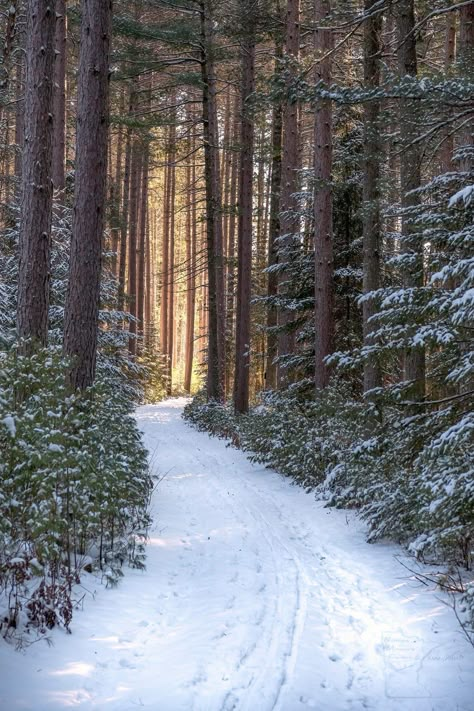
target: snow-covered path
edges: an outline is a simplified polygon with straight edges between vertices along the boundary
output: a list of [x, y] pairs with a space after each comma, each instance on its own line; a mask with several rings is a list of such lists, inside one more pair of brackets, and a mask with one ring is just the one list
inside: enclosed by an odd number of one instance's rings
[[147, 572], [129, 571], [117, 590], [101, 590], [75, 617], [72, 637], [55, 631], [53, 647], [35, 643], [23, 656], [0, 644], [0, 710], [53, 711], [66, 708], [129, 711], [142, 707], [155, 711], [298, 711], [312, 708], [321, 711], [355, 711], [372, 708], [381, 711], [474, 711], [474, 651], [463, 637], [454, 616], [439, 595], [413, 579], [394, 556], [402, 555], [395, 546], [366, 544], [361, 524], [344, 512], [329, 510], [275, 473], [250, 463], [242, 453], [191, 429], [181, 420], [182, 399], [141, 408], [137, 415], [156, 471], [164, 477], [158, 486], [154, 504], [155, 524], [149, 541]]

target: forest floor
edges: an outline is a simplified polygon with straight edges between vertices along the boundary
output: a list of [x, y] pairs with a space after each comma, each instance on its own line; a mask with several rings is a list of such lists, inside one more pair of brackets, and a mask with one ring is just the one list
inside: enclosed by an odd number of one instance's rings
[[[181, 417], [184, 400], [173, 400], [139, 409], [137, 416], [159, 480], [153, 502], [154, 522], [148, 547], [147, 571], [128, 571], [117, 589], [108, 590], [95, 583], [97, 592], [74, 617], [71, 636], [56, 630], [51, 636], [52, 646], [41, 640], [20, 653], [0, 642], [0, 707], [1, 711], [75, 709], [130, 711], [143, 707], [155, 711], [298, 711], [309, 708], [321, 711], [474, 711], [474, 650], [464, 637], [446, 596], [418, 580], [402, 565], [417, 565], [393, 544], [367, 545], [363, 526], [352, 513], [329, 509], [273, 471], [251, 464], [244, 454], [188, 427]], [[93, 591], [94, 579], [90, 575], [84, 584]]]

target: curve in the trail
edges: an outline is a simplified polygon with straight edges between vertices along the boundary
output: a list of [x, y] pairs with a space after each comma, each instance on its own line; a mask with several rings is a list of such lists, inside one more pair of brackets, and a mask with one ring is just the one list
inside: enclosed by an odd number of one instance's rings
[[72, 638], [55, 632], [53, 646], [33, 645], [24, 656], [0, 650], [0, 709], [50, 711], [67, 708], [118, 711], [146, 708], [155, 711], [360, 711], [474, 711], [474, 652], [462, 635], [454, 615], [439, 594], [418, 582], [399, 561], [414, 567], [395, 545], [370, 546], [365, 542], [363, 527], [352, 514], [328, 509], [275, 472], [251, 464], [242, 453], [188, 427], [181, 417], [184, 400], [175, 400], [139, 409], [137, 415], [158, 481], [153, 503], [155, 521], [150, 537], [146, 572], [129, 571], [117, 590], [101, 590], [76, 617]]

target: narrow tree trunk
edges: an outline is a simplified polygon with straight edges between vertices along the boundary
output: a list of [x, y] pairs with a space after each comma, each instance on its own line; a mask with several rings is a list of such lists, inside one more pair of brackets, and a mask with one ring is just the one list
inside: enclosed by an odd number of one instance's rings
[[154, 351], [153, 334], [154, 336], [154, 305], [153, 292], [154, 270], [154, 256], [152, 247], [153, 239], [152, 212], [148, 205], [147, 214], [146, 245], [145, 248], [146, 252], [145, 267], [146, 271], [145, 278], [145, 312], [144, 316], [145, 326], [145, 348]]
[[[291, 254], [299, 229], [299, 219], [297, 211], [297, 202], [294, 196], [297, 189], [297, 178], [299, 142], [298, 135], [298, 103], [292, 97], [292, 85], [296, 70], [290, 65], [297, 60], [299, 55], [300, 27], [300, 0], [288, 0], [287, 5], [285, 52], [290, 62], [287, 84], [287, 94], [283, 109], [283, 139], [281, 177], [279, 255], [278, 259], [280, 263], [291, 260]], [[280, 311], [278, 321], [281, 328], [278, 338], [278, 357], [292, 353], [293, 339], [290, 329], [292, 318], [291, 312], [283, 307]], [[287, 286], [288, 274], [284, 272], [279, 272], [279, 294], [284, 298], [287, 294]], [[287, 369], [278, 364], [278, 386], [284, 386], [288, 381]]]
[[[315, 238], [314, 236], [315, 254], [315, 386], [317, 390], [327, 387], [331, 374], [324, 360], [332, 352], [334, 332], [334, 315], [333, 274], [334, 268], [333, 245], [332, 187], [331, 183], [332, 171], [332, 110], [331, 101], [327, 99], [318, 99], [315, 109], [315, 130], [314, 157], [315, 179], [314, 210]], [[318, 26], [315, 33], [315, 47], [319, 60], [316, 69], [316, 80], [325, 86], [329, 86], [331, 79], [331, 58], [326, 56], [333, 46], [332, 30], [324, 28], [324, 21], [328, 18], [330, 11], [330, 0], [315, 0], [315, 20]]]
[[176, 191], [176, 113], [174, 110], [172, 120], [173, 122], [170, 128], [170, 151], [169, 158], [170, 164], [169, 168], [170, 172], [169, 203], [169, 238], [168, 277], [167, 281], [168, 289], [168, 312], [167, 323], [168, 327], [167, 344], [167, 394], [171, 396], [173, 384], [173, 357], [175, 341], [174, 335], [175, 321], [174, 305], [175, 293], [175, 277], [174, 273], [175, 255], [175, 228], [176, 216], [175, 211]]
[[120, 248], [118, 274], [118, 311], [124, 311], [125, 307], [125, 286], [126, 274], [127, 252], [127, 243], [129, 216], [130, 188], [132, 147], [132, 130], [128, 127], [126, 141], [122, 204], [120, 235]]
[[140, 213], [139, 228], [138, 251], [137, 298], [137, 305], [138, 333], [140, 340], [137, 344], [139, 353], [142, 347], [145, 331], [145, 322], [144, 318], [145, 308], [145, 269], [146, 247], [147, 216], [148, 200], [149, 166], [149, 145], [144, 146], [144, 155], [142, 167], [141, 187], [140, 196]]
[[169, 268], [169, 235], [170, 213], [170, 197], [171, 175], [170, 155], [171, 149], [169, 137], [165, 149], [165, 164], [164, 181], [163, 204], [162, 239], [161, 282], [160, 317], [160, 349], [162, 354], [166, 359], [168, 352], [168, 314], [169, 316], [168, 302], [169, 288], [168, 290]]
[[[280, 101], [273, 107], [272, 130], [272, 155], [271, 178], [270, 217], [268, 253], [268, 266], [272, 269], [278, 262], [278, 240], [280, 233], [280, 196], [282, 169], [282, 138], [283, 116], [282, 105]], [[267, 308], [267, 350], [266, 373], [266, 388], [274, 390], [277, 386], [277, 375], [278, 369], [275, 360], [278, 354], [278, 337], [276, 330], [278, 323], [278, 312], [276, 306], [270, 303]], [[275, 299], [278, 293], [278, 273], [270, 270], [268, 274], [267, 289], [267, 296], [271, 299]], [[275, 71], [279, 72], [279, 64], [283, 54], [283, 48], [281, 40], [277, 38], [276, 47], [276, 62]]]
[[207, 235], [208, 269], [208, 363], [207, 392], [208, 399], [223, 400], [225, 380], [225, 320], [222, 251], [222, 225], [219, 164], [219, 152], [216, 99], [216, 81], [214, 59], [213, 19], [209, 0], [204, 0], [201, 4], [201, 66], [203, 93], [203, 122], [205, 169]]
[[[421, 236], [412, 223], [412, 218], [410, 214], [419, 202], [419, 197], [411, 192], [421, 185], [421, 156], [419, 144], [415, 142], [418, 135], [417, 111], [415, 103], [409, 99], [400, 99], [400, 122], [403, 152], [400, 169], [401, 201], [403, 212], [401, 234], [401, 247], [403, 252], [410, 255], [411, 263], [405, 270], [405, 285], [408, 289], [423, 287], [423, 245]], [[399, 73], [401, 77], [408, 76], [417, 77], [416, 35], [413, 31], [415, 25], [414, 0], [400, 0], [396, 6], [397, 18], [398, 48], [397, 53]], [[425, 391], [425, 356], [424, 349], [419, 347], [406, 351], [404, 360], [405, 380], [414, 382], [410, 393], [413, 400], [422, 402]]]
[[24, 143], [25, 113], [24, 87], [23, 87], [25, 71], [24, 70], [24, 56], [22, 52], [17, 60], [16, 75], [16, 100], [15, 123], [15, 175], [17, 179], [17, 193], [19, 194], [21, 190], [22, 159]]
[[[18, 11], [17, 4], [17, 0], [14, 0], [8, 4], [8, 9], [5, 14], [6, 20], [5, 33], [3, 38], [3, 45], [2, 60], [0, 64], [0, 121], [4, 115], [4, 108], [8, 103], [8, 98], [11, 81], [11, 59], [17, 27]], [[28, 4], [28, 13], [31, 7]], [[39, 5], [38, 1], [36, 4]]]
[[[458, 63], [462, 74], [472, 82], [474, 75], [474, 1], [460, 8], [459, 13], [460, 18], [459, 29], [459, 40]], [[471, 116], [465, 123], [459, 137], [459, 146], [462, 150], [463, 156], [460, 162], [460, 170], [467, 172], [471, 171], [474, 165], [474, 121]]]
[[[235, 284], [236, 264], [236, 241], [237, 205], [237, 191], [239, 176], [239, 153], [237, 149], [237, 145], [240, 139], [239, 100], [239, 92], [236, 92], [235, 97], [234, 116], [232, 140], [232, 158], [230, 178], [229, 203], [230, 211], [228, 225], [228, 234], [226, 258], [227, 262], [226, 285], [226, 336], [230, 351], [234, 346], [236, 288]], [[232, 385], [234, 361], [227, 357], [226, 364], [226, 391], [230, 392]]]
[[[187, 193], [189, 197], [186, 220], [186, 250], [187, 272], [186, 313], [186, 334], [184, 388], [186, 392], [191, 393], [194, 352], [195, 303], [196, 299], [196, 251], [197, 229], [196, 190], [195, 186], [196, 178], [196, 161], [194, 153], [188, 164], [186, 173], [187, 183]], [[194, 134], [191, 144], [191, 148], [194, 152], [195, 145], [195, 139]]]
[[93, 383], [95, 375], [100, 297], [100, 286], [106, 193], [109, 78], [109, 62], [111, 35], [112, 5], [111, 0], [82, 0], [81, 43], [79, 66], [76, 153], [76, 175], [68, 289], [65, 308], [64, 349], [66, 354], [74, 359], [69, 380], [74, 389], [88, 387]]
[[48, 331], [49, 286], [52, 197], [51, 171], [53, 130], [52, 120], [55, 12], [55, 0], [27, 0], [26, 86], [25, 93], [25, 141], [22, 166], [22, 199], [19, 235], [19, 272], [17, 318], [18, 335], [20, 339], [31, 339], [41, 345], [46, 344]]
[[[456, 14], [450, 11], [446, 16], [445, 40], [444, 47], [444, 68], [446, 75], [451, 71], [455, 61], [456, 53]], [[454, 168], [452, 161], [453, 160], [454, 144], [453, 136], [451, 132], [451, 126], [448, 126], [445, 131], [445, 135], [441, 149], [440, 161], [441, 165], [441, 170], [443, 173], [452, 171]]]
[[252, 269], [252, 233], [253, 201], [253, 159], [254, 137], [253, 118], [250, 113], [249, 100], [254, 91], [255, 75], [255, 35], [252, 17], [253, 0], [243, 0], [244, 21], [247, 25], [242, 43], [241, 136], [241, 152], [239, 186], [238, 254], [238, 278], [235, 361], [234, 406], [236, 413], [241, 414], [248, 411], [249, 401], [249, 372], [251, 279]]
[[142, 147], [138, 138], [136, 138], [132, 150], [130, 184], [130, 221], [128, 239], [128, 285], [129, 311], [130, 317], [129, 330], [130, 334], [129, 341], [129, 353], [133, 358], [137, 352], [137, 260], [138, 238], [138, 229], [140, 190], [140, 182], [143, 154]]
[[[363, 190], [364, 206], [363, 229], [363, 290], [365, 295], [380, 288], [380, 249], [381, 245], [380, 224], [380, 162], [381, 150], [379, 119], [380, 115], [380, 101], [375, 99], [366, 103], [364, 109], [364, 184]], [[380, 62], [382, 18], [380, 14], [375, 14], [364, 22], [364, 78], [366, 90], [378, 89], [380, 82]], [[364, 344], [367, 348], [373, 345], [373, 333], [378, 326], [373, 319], [377, 309], [374, 300], [366, 298], [363, 303], [363, 322]], [[366, 359], [364, 366], [364, 394], [382, 385], [382, 376], [378, 357], [374, 356]], [[369, 15], [376, 0], [365, 0], [365, 12]]]
[[54, 134], [53, 159], [53, 184], [56, 191], [63, 193], [65, 186], [65, 154], [66, 138], [65, 134], [66, 120], [66, 0], [56, 0], [56, 9], [57, 15], [55, 37], [55, 51], [56, 55], [54, 71], [54, 101], [53, 112]]

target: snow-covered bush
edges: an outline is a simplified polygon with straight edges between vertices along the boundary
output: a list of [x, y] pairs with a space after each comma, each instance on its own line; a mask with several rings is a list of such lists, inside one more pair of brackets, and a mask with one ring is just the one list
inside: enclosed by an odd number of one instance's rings
[[299, 484], [328, 500], [330, 505], [359, 508], [362, 517], [367, 521], [370, 541], [388, 537], [407, 544], [417, 557], [451, 561], [471, 568], [474, 536], [474, 474], [471, 460], [474, 447], [474, 429], [469, 412], [459, 418], [459, 403], [455, 400], [451, 407], [431, 413], [410, 414], [407, 407], [385, 393], [374, 401], [366, 402], [352, 396], [349, 385], [335, 382], [317, 398], [309, 399], [291, 391], [265, 394], [262, 402], [247, 415], [236, 418], [230, 407], [214, 403], [206, 404], [201, 397], [196, 399], [185, 409], [185, 417], [198, 428], [231, 440], [250, 453], [251, 460], [262, 463], [289, 476]]
[[151, 489], [146, 453], [131, 412], [132, 404], [121, 391], [102, 380], [84, 393], [70, 394], [66, 386], [66, 365], [59, 351], [52, 347], [24, 357], [14, 349], [0, 355], [0, 627], [5, 637], [20, 624], [27, 622], [37, 626], [41, 632], [59, 623], [68, 628], [72, 613], [72, 586], [85, 565], [101, 570], [108, 583], [118, 581], [124, 561], [136, 566], [143, 566], [145, 538], [149, 521], [147, 511]]
[[214, 401], [206, 402], [203, 392], [197, 394], [193, 400], [185, 407], [183, 416], [187, 420], [200, 431], [206, 431], [217, 437], [233, 440], [235, 444], [239, 444], [239, 422], [230, 406]]

